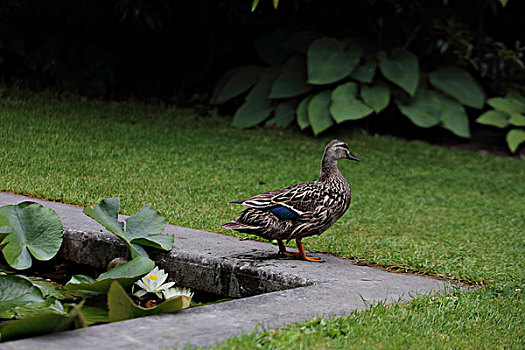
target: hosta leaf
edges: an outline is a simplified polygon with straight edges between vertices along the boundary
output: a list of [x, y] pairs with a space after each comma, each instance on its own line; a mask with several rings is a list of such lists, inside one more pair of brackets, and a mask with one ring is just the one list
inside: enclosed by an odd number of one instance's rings
[[285, 128], [293, 122], [295, 114], [295, 103], [290, 101], [288, 102], [283, 102], [277, 106], [274, 113], [274, 117], [267, 121], [267, 125], [274, 125], [280, 128]]
[[363, 63], [357, 66], [353, 72], [351, 73], [350, 77], [362, 83], [371, 83], [375, 74], [376, 68], [376, 64], [375, 60], [369, 60], [371, 61], [366, 61]]
[[310, 124], [308, 117], [308, 105], [311, 100], [313, 96], [308, 96], [302, 100], [299, 104], [296, 110], [297, 118], [297, 122], [301, 130], [303, 130], [311, 125]]
[[31, 254], [38, 260], [45, 261], [54, 257], [58, 251], [62, 243], [63, 235], [60, 217], [51, 208], [45, 208], [38, 203], [30, 202], [24, 202], [17, 205], [11, 205], [0, 207], [0, 226], [9, 226], [12, 231], [3, 241], [6, 245], [2, 250], [3, 255], [10, 266], [19, 270], [28, 268], [32, 265]]
[[520, 101], [516, 99], [505, 97], [498, 97], [492, 98], [487, 100], [487, 104], [488, 104], [496, 110], [509, 114], [509, 115], [523, 113], [525, 112], [525, 105]]
[[305, 60], [294, 55], [283, 68], [280, 74], [273, 83], [269, 96], [269, 98], [275, 99], [295, 97], [307, 92], [312, 89], [311, 85], [307, 84], [306, 79], [306, 65]]
[[331, 91], [327, 90], [329, 91], [324, 91], [314, 96], [309, 103], [307, 108], [308, 114], [308, 119], [315, 136], [329, 128], [334, 122], [330, 114]]
[[252, 127], [262, 122], [268, 118], [273, 111], [274, 107], [269, 98], [269, 94], [272, 86], [277, 74], [274, 70], [269, 70], [264, 73], [259, 81], [248, 95], [247, 95], [245, 103], [236, 111], [231, 125], [238, 128], [247, 128]]
[[521, 114], [517, 113], [513, 114], [512, 114], [509, 119], [509, 123], [515, 126], [525, 126], [525, 116]]
[[182, 295], [171, 298], [152, 308], [147, 308], [136, 305], [119, 283], [114, 282], [111, 286], [108, 293], [108, 318], [109, 322], [115, 322], [133, 318], [141, 317], [158, 314], [178, 311], [189, 306], [191, 299]]
[[468, 72], [458, 68], [453, 67], [439, 70], [430, 74], [429, 75], [429, 81], [435, 88], [442, 91], [457, 100], [464, 105], [478, 109], [483, 107], [485, 100], [484, 93], [479, 85]]
[[372, 113], [374, 111], [363, 103], [356, 97], [357, 95], [358, 87], [356, 83], [350, 82], [341, 85], [334, 89], [331, 95], [330, 113], [335, 121], [338, 123], [348, 120], [360, 119]]
[[435, 92], [437, 96], [441, 103], [441, 114], [442, 126], [447, 129], [451, 131], [458, 136], [467, 138], [470, 137], [469, 121], [468, 116], [463, 106], [455, 100], [443, 94]]
[[510, 117], [509, 115], [503, 112], [498, 111], [494, 110], [489, 110], [476, 119], [477, 122], [482, 124], [495, 126], [500, 128], [504, 128], [508, 126]]
[[419, 82], [419, 66], [417, 57], [410, 52], [402, 49], [394, 49], [390, 57], [384, 52], [378, 52], [379, 66], [381, 72], [386, 78], [406, 91], [412, 96], [415, 96]]
[[224, 85], [218, 94], [216, 104], [222, 104], [246, 91], [255, 84], [258, 80], [259, 72], [261, 69], [260, 67], [252, 66], [243, 67], [236, 71]]
[[381, 84], [376, 85], [372, 86], [361, 85], [360, 95], [364, 103], [373, 109], [377, 113], [381, 112], [385, 108], [387, 107], [390, 101], [390, 90], [388, 86]]
[[83, 275], [74, 275], [65, 287], [70, 290], [83, 290], [98, 293], [107, 293], [112, 283], [116, 281], [126, 288], [131, 285], [140, 278], [150, 272], [155, 266], [154, 262], [148, 258], [139, 255], [138, 257], [126, 263], [117, 265], [110, 270], [100, 275], [96, 280], [89, 276]]
[[81, 310], [83, 303], [82, 301], [80, 304], [75, 306], [66, 314], [51, 312], [28, 316], [18, 320], [4, 322], [0, 323], [0, 332], [2, 341], [14, 340], [15, 339], [52, 333], [70, 329], [88, 327], [82, 315]]
[[344, 42], [333, 38], [323, 37], [312, 42], [308, 49], [307, 58], [308, 83], [317, 85], [328, 84], [338, 81], [348, 76], [354, 69], [357, 65], [362, 55], [362, 50], [358, 47], [352, 46], [348, 48]]
[[512, 153], [516, 152], [518, 148], [521, 143], [525, 142], [525, 130], [521, 129], [513, 129], [508, 132], [506, 137], [507, 143]]
[[396, 103], [401, 112], [411, 120], [416, 125], [422, 127], [429, 127], [437, 125], [441, 120], [441, 107], [440, 102], [433, 91], [420, 88], [417, 94], [409, 104], [403, 104], [397, 100]]
[[304, 31], [293, 34], [284, 42], [281, 46], [285, 48], [289, 48], [302, 53], [306, 54], [309, 46], [315, 40], [323, 36], [320, 32], [315, 31]]

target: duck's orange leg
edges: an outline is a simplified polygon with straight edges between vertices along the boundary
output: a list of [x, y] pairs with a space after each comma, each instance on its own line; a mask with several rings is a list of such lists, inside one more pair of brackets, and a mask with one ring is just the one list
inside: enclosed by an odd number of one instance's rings
[[291, 252], [286, 250], [286, 246], [284, 245], [283, 241], [278, 239], [279, 250], [279, 254], [283, 254], [284, 255], [297, 257], [301, 255], [300, 254], [299, 252]]
[[299, 257], [304, 260], [315, 262], [319, 262], [321, 263], [325, 261], [317, 257], [308, 257], [306, 254], [302, 245], [302, 243], [301, 239], [296, 239], [297, 246], [299, 251], [298, 254]]

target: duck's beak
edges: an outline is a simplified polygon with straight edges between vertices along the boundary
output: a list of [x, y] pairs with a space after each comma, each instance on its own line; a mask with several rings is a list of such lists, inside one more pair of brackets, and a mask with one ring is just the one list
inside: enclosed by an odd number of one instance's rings
[[360, 162], [360, 159], [356, 156], [354, 155], [350, 152], [348, 152], [346, 158], [350, 160], [354, 160]]

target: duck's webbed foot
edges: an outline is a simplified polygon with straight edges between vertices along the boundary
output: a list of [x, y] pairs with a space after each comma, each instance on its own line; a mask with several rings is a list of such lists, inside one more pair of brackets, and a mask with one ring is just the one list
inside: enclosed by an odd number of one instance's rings
[[279, 249], [279, 254], [285, 255], [288, 256], [297, 257], [301, 259], [313, 262], [319, 262], [321, 263], [325, 261], [317, 257], [311, 257], [307, 256], [302, 245], [301, 239], [296, 239], [297, 246], [299, 251], [297, 252], [291, 252], [286, 250], [286, 247], [282, 241], [283, 240], [276, 240], [278, 241]]
[[293, 252], [287, 251], [286, 247], [283, 242], [282, 240], [276, 240], [278, 241], [279, 249], [279, 254], [288, 256], [299, 257], [301, 253], [297, 252]]

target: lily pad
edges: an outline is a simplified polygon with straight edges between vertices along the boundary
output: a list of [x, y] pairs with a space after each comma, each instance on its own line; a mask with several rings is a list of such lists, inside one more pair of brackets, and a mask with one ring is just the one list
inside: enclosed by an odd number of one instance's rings
[[174, 241], [174, 236], [162, 234], [167, 224], [167, 222], [162, 215], [152, 208], [146, 205], [136, 214], [130, 217], [125, 220], [126, 225], [118, 220], [119, 198], [106, 198], [98, 205], [84, 208], [84, 213], [103, 225], [107, 229], [125, 242], [129, 249], [133, 258], [139, 255], [148, 256], [146, 252], [140, 245], [150, 246], [156, 248], [164, 250], [169, 250], [173, 247]]
[[140, 278], [150, 272], [155, 266], [154, 262], [148, 258], [139, 255], [138, 257], [126, 263], [117, 265], [112, 269], [100, 275], [97, 279], [84, 275], [74, 275], [65, 287], [69, 290], [82, 290], [97, 293], [107, 293], [112, 283], [116, 281], [126, 288], [131, 285]]
[[26, 201], [16, 205], [9, 205], [0, 207], [0, 227], [7, 226], [13, 231], [1, 242], [8, 244], [1, 250], [8, 264], [15, 269], [22, 270], [31, 267], [32, 263], [31, 255], [38, 260], [47, 261], [54, 257], [60, 248], [63, 238], [62, 226], [60, 218], [52, 209], [44, 207], [38, 203]]
[[21, 338], [46, 334], [62, 331], [70, 329], [82, 328], [87, 326], [80, 310], [84, 302], [79, 303], [81, 304], [75, 306], [66, 314], [54, 312], [50, 312], [27, 316], [21, 319], [17, 320], [2, 322], [0, 325], [0, 336], [2, 342]]
[[108, 318], [109, 322], [115, 322], [133, 318], [160, 314], [165, 313], [178, 311], [186, 308], [190, 305], [191, 299], [186, 296], [179, 295], [171, 298], [152, 308], [147, 308], [136, 305], [119, 283], [113, 281], [108, 293]]
[[53, 297], [45, 299], [41, 291], [28, 280], [22, 277], [11, 275], [0, 275], [0, 318], [6, 318], [19, 317], [32, 314], [52, 311], [62, 313], [63, 308], [61, 303]]

